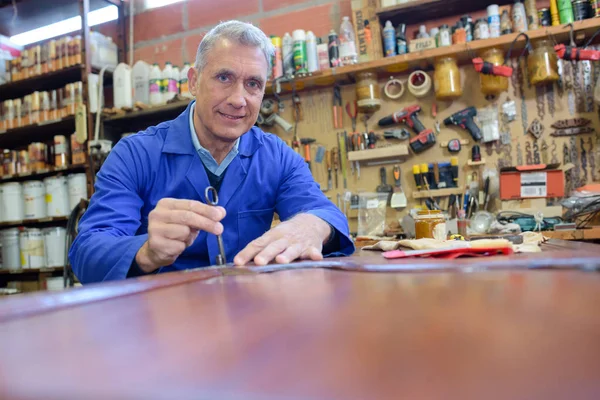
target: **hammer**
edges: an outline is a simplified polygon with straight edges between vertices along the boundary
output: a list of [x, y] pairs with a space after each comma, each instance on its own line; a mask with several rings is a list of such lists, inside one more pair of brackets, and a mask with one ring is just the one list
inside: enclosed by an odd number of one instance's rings
[[300, 138], [300, 143], [304, 146], [305, 160], [308, 165], [309, 168], [312, 172], [311, 165], [311, 156], [310, 145], [315, 142], [316, 142], [316, 139], [312, 138]]

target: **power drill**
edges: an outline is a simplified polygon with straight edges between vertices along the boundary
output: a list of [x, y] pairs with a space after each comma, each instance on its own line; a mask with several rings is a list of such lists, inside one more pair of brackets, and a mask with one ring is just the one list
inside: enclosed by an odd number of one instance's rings
[[433, 130], [425, 128], [417, 116], [421, 109], [421, 107], [417, 105], [413, 105], [391, 115], [383, 118], [377, 124], [382, 127], [389, 126], [395, 124], [404, 123], [416, 133], [416, 136], [410, 139], [410, 148], [416, 153], [420, 153], [433, 146], [436, 142], [435, 136]]
[[476, 142], [481, 141], [482, 137], [479, 127], [475, 123], [473, 119], [477, 114], [476, 107], [469, 107], [452, 115], [444, 120], [444, 123], [446, 126], [451, 125], [455, 125], [467, 130], [468, 130], [471, 135]]

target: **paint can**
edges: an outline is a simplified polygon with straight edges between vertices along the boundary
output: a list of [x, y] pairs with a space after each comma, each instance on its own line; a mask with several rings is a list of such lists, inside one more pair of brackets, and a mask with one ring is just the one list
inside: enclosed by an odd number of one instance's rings
[[0, 195], [2, 211], [1, 213], [4, 222], [15, 221], [20, 221], [24, 219], [24, 210], [22, 186], [19, 182], [12, 182], [0, 185]]
[[47, 216], [50, 217], [66, 216], [70, 214], [68, 191], [66, 178], [62, 176], [55, 177], [44, 178], [46, 204], [47, 208]]
[[273, 44], [275, 51], [272, 61], [272, 78], [275, 79], [281, 77], [283, 74], [282, 46], [282, 40], [280, 37], [272, 35], [270, 38], [272, 44]]
[[61, 227], [44, 228], [43, 230], [45, 263], [46, 267], [60, 267], [65, 266], [66, 262], [65, 258], [66, 236], [66, 229]]
[[577, 21], [581, 21], [587, 19], [591, 17], [591, 9], [589, 0], [578, 0], [572, 3], [574, 20]]
[[557, 0], [557, 7], [558, 7], [560, 23], [565, 24], [572, 23], [574, 20], [573, 6], [572, 5], [571, 0]]
[[0, 238], [2, 245], [2, 268], [12, 270], [17, 270], [21, 268], [20, 260], [19, 247], [19, 228], [11, 228], [0, 232]]
[[47, 209], [45, 201], [45, 188], [42, 181], [27, 181], [23, 183], [24, 219], [38, 219], [46, 217]]
[[303, 29], [298, 29], [293, 31], [292, 35], [293, 41], [293, 59], [295, 70], [295, 74], [304, 74], [308, 73], [307, 56], [307, 52], [306, 33]]
[[538, 15], [540, 26], [551, 26], [552, 22], [551, 13], [549, 8], [543, 8], [538, 11]]
[[77, 205], [81, 199], [87, 199], [87, 179], [85, 173], [81, 173], [77, 174], [72, 174], [67, 176], [68, 187], [69, 197], [69, 210], [73, 210]]
[[45, 265], [44, 246], [44, 242], [41, 229], [31, 228], [20, 232], [19, 237], [20, 258], [21, 268], [25, 269], [32, 268], [43, 268]]

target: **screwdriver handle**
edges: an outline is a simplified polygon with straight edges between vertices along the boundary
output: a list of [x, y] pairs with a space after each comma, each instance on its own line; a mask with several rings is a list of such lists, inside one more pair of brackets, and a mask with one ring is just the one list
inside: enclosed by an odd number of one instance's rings
[[325, 156], [326, 162], [326, 166], [328, 170], [331, 170], [331, 152], [330, 150], [326, 150]]

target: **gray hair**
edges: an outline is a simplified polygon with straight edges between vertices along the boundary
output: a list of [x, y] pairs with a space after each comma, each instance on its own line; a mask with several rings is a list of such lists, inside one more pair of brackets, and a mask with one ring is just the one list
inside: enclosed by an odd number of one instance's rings
[[206, 64], [206, 57], [208, 53], [220, 39], [224, 38], [229, 39], [244, 46], [260, 48], [264, 54], [268, 66], [271, 66], [271, 61], [275, 54], [275, 49], [270, 40], [263, 31], [251, 24], [234, 20], [221, 22], [207, 33], [201, 41], [198, 47], [195, 63], [195, 66], [198, 71], [202, 71]]

